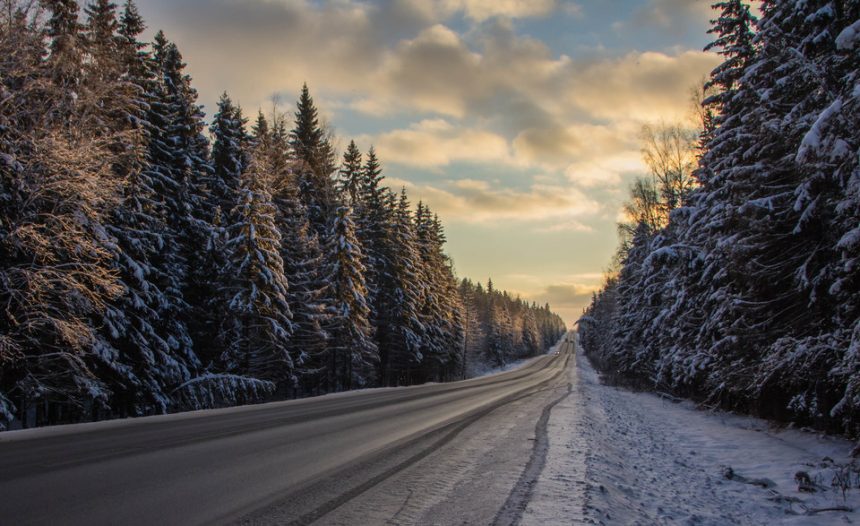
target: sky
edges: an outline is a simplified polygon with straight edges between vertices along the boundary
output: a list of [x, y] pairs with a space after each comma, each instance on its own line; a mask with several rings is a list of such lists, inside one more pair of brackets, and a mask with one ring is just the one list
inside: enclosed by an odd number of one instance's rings
[[641, 160], [639, 138], [642, 125], [687, 120], [692, 112], [690, 92], [720, 61], [716, 55], [701, 51], [709, 41], [710, 0], [137, 0], [149, 27], [148, 38], [161, 28], [179, 46], [208, 115], [224, 90], [252, 117], [275, 107], [291, 113], [302, 84], [306, 81], [325, 122], [334, 129], [340, 151], [353, 138], [362, 150], [375, 145], [389, 187], [406, 187], [413, 204], [424, 200], [442, 219], [458, 276], [484, 282], [491, 277], [495, 286], [540, 303], [547, 302], [572, 325], [599, 286], [617, 245], [616, 226], [630, 182], [647, 171]]

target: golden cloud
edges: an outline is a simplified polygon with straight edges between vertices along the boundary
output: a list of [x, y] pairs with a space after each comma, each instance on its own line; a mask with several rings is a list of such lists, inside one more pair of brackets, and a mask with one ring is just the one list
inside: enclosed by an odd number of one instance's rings
[[600, 204], [575, 188], [544, 185], [535, 185], [524, 191], [498, 186], [486, 181], [464, 179], [448, 182], [447, 188], [426, 184], [417, 184], [413, 182], [395, 178], [388, 178], [388, 183], [395, 188], [403, 186], [407, 189], [411, 198], [425, 202], [447, 222], [485, 223], [498, 220], [539, 221], [546, 220], [561, 221], [596, 216], [601, 210]]
[[382, 158], [391, 163], [420, 167], [436, 167], [445, 166], [457, 161], [506, 164], [511, 162], [511, 154], [507, 141], [503, 137], [488, 131], [457, 127], [443, 119], [427, 119], [414, 124], [408, 129], [390, 131], [372, 137], [368, 136], [358, 137], [361, 143], [373, 143]]

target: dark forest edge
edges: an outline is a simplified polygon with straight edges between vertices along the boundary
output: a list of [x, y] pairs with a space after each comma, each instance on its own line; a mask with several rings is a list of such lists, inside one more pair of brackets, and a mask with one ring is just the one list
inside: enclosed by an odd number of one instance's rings
[[714, 4], [718, 14], [711, 31], [717, 39], [710, 46], [726, 58], [706, 82], [700, 115], [703, 132], [695, 142], [698, 150], [688, 177], [683, 164], [661, 163], [652, 142], [644, 150], [654, 177], [635, 183], [627, 210], [631, 222], [621, 226], [623, 237], [614, 268], [578, 323], [582, 345], [596, 366], [613, 382], [669, 392], [715, 406], [856, 437], [860, 434], [860, 105], [860, 1], [813, 0], [802, 2], [763, 1], [760, 21], [753, 16], [744, 2], [732, 0]]
[[338, 164], [330, 132], [321, 124], [307, 86], [303, 87], [291, 129], [283, 113], [259, 114], [249, 129], [241, 110], [224, 93], [208, 130], [180, 52], [160, 31], [151, 45], [137, 40], [145, 25], [131, 0], [120, 10], [108, 0], [93, 1], [81, 13], [74, 0], [0, 1], [0, 321], [0, 429], [182, 411], [305, 396], [358, 388], [461, 379], [480, 369], [542, 353], [567, 330], [548, 305], [539, 306], [455, 276], [440, 220], [421, 202], [413, 210], [405, 190], [396, 193], [384, 186], [380, 162], [372, 148], [364, 156], [352, 141]]

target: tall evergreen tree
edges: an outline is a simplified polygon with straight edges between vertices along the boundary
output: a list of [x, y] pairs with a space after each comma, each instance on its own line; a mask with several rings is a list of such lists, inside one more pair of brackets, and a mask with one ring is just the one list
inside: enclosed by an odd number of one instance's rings
[[355, 211], [357, 235], [364, 249], [364, 262], [371, 309], [371, 318], [376, 326], [379, 327], [378, 319], [382, 309], [380, 291], [382, 277], [386, 274], [389, 263], [385, 257], [385, 246], [390, 240], [393, 221], [393, 209], [384, 201], [387, 189], [381, 185], [383, 179], [381, 166], [376, 156], [374, 148], [371, 147], [367, 155], [367, 160], [360, 173], [357, 195], [357, 202]]
[[389, 191], [383, 206], [389, 207], [391, 220], [390, 229], [383, 245], [382, 257], [386, 265], [386, 272], [379, 280], [379, 310], [376, 327], [380, 356], [380, 378], [383, 385], [398, 385], [411, 382], [410, 371], [422, 362], [421, 346], [425, 328], [422, 323], [420, 314], [422, 294], [419, 271], [419, 256], [416, 246], [413, 218], [406, 193], [402, 191], [398, 201]]
[[269, 162], [273, 200], [277, 210], [276, 220], [282, 239], [282, 256], [284, 263], [284, 272], [289, 284], [287, 299], [293, 318], [294, 330], [289, 342], [289, 349], [300, 376], [300, 389], [306, 392], [318, 392], [324, 382], [328, 336], [323, 326], [331, 315], [326, 305], [331, 296], [330, 292], [331, 284], [327, 282], [322, 248], [317, 234], [310, 226], [307, 211], [299, 197], [298, 183], [294, 167], [295, 163], [289, 159], [288, 137], [282, 115], [274, 114], [272, 125], [261, 113], [254, 128], [254, 138], [257, 154], [265, 157]]
[[334, 169], [333, 149], [324, 130], [320, 124], [317, 109], [305, 83], [298, 100], [295, 115], [294, 127], [290, 133], [289, 139], [292, 152], [299, 165], [298, 170], [300, 195], [303, 203], [307, 209], [311, 223], [321, 237], [326, 236], [328, 223], [335, 206], [336, 192], [332, 176]]
[[266, 159], [260, 158], [252, 161], [242, 179], [240, 199], [233, 212], [236, 222], [229, 227], [226, 248], [228, 254], [227, 263], [221, 272], [222, 294], [226, 299], [230, 315], [224, 319], [223, 337], [226, 347], [222, 359], [226, 371], [271, 382], [284, 388], [296, 384], [295, 365], [288, 350], [288, 342], [293, 330], [287, 296], [288, 284], [284, 273], [281, 255], [281, 237], [276, 225], [276, 210], [265, 184]]
[[[596, 361], [612, 371], [629, 371], [629, 381], [643, 382], [762, 415], [855, 433], [860, 397], [855, 379], [860, 363], [856, 358], [857, 324], [856, 280], [843, 273], [844, 261], [855, 261], [856, 207], [851, 206], [857, 163], [856, 86], [858, 60], [855, 48], [860, 7], [854, 2], [821, 1], [807, 2], [764, 2], [756, 36], [749, 36], [753, 20], [741, 2], [721, 2], [722, 17], [715, 21], [716, 46], [726, 57], [726, 63], [715, 70], [711, 83], [723, 88], [717, 125], [705, 144], [698, 175], [702, 185], [686, 206], [673, 213], [668, 224], [628, 251], [618, 278], [607, 283], [607, 289], [595, 298], [581, 326], [583, 344]], [[611, 332], [611, 339], [595, 331]]]
[[358, 206], [359, 202], [359, 193], [362, 182], [362, 155], [354, 141], [351, 141], [343, 157], [343, 160], [339, 174], [339, 192], [346, 203], [354, 207]]
[[329, 381], [333, 391], [371, 384], [378, 361], [377, 347], [372, 337], [372, 327], [369, 320], [370, 307], [367, 302], [367, 290], [365, 285], [363, 260], [360, 243], [355, 235], [355, 227], [348, 207], [340, 207], [332, 225], [327, 250], [333, 263], [330, 279], [332, 291], [332, 316], [327, 322], [326, 327], [331, 337], [328, 347], [329, 361]]
[[50, 54], [48, 59], [54, 82], [63, 88], [59, 94], [73, 100], [73, 94], [80, 81], [84, 52], [79, 20], [79, 7], [76, 0], [41, 0], [40, 4], [48, 11], [49, 17], [46, 26], [46, 33], [50, 40], [49, 47]]
[[221, 215], [219, 221], [225, 224], [234, 220], [228, 216], [235, 206], [239, 190], [241, 176], [248, 163], [248, 145], [250, 138], [245, 130], [246, 119], [242, 115], [241, 109], [233, 105], [232, 101], [225, 91], [218, 103], [218, 110], [214, 116], [210, 131], [213, 138], [211, 158], [214, 173], [209, 188], [209, 192], [213, 206], [218, 208]]
[[718, 18], [711, 21], [713, 27], [707, 32], [716, 36], [715, 40], [705, 47], [705, 52], [715, 49], [726, 58], [711, 74], [711, 78], [705, 83], [705, 89], [712, 87], [719, 87], [719, 92], [705, 101], [705, 105], [716, 105], [719, 109], [734, 96], [738, 84], [755, 55], [754, 38], [754, 30], [758, 19], [751, 14], [749, 6], [741, 0], [727, 0], [713, 4], [711, 8], [721, 10]]

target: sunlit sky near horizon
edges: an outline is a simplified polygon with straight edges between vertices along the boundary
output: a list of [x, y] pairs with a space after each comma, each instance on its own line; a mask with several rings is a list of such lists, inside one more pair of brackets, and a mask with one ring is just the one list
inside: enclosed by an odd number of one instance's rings
[[616, 223], [630, 181], [645, 170], [639, 154], [639, 131], [644, 123], [687, 119], [691, 113], [690, 89], [720, 62], [716, 55], [700, 51], [709, 40], [710, 0], [383, 0], [379, 1], [237, 0], [137, 0], [149, 27], [147, 38], [160, 28], [180, 47], [208, 116], [225, 89], [251, 117], [280, 100], [282, 111], [292, 111], [302, 83], [306, 81], [323, 116], [335, 130], [340, 150], [353, 138], [363, 150], [375, 144], [389, 186], [406, 186], [413, 203], [422, 200], [439, 214], [446, 227], [449, 251], [459, 276], [484, 282], [491, 276], [497, 286], [541, 303], [547, 301], [571, 324], [599, 286], [616, 246]]

